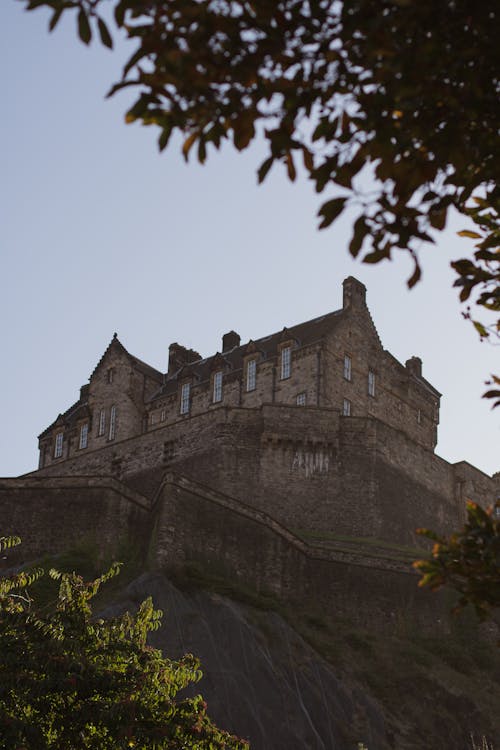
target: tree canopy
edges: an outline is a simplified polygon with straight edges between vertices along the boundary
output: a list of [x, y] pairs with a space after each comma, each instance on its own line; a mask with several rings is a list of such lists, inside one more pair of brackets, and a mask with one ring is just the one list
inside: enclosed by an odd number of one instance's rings
[[[356, 212], [349, 251], [367, 263], [376, 263], [400, 251], [411, 254], [415, 268], [408, 282], [412, 287], [421, 275], [418, 253], [423, 243], [434, 243], [436, 231], [443, 230], [452, 207], [479, 224], [481, 232], [463, 231], [481, 241], [474, 256], [454, 262], [461, 301], [471, 298], [486, 310], [500, 311], [499, 189], [496, 184], [498, 169], [499, 81], [498, 4], [492, 0], [449, 0], [437, 3], [433, 0], [276, 0], [112, 0], [113, 24], [103, 18], [110, 0], [21, 0], [29, 10], [45, 5], [52, 9], [51, 31], [64, 13], [75, 11], [79, 38], [87, 45], [95, 34], [106, 47], [113, 47], [113, 34], [120, 31], [136, 44], [119, 80], [109, 94], [128, 88], [136, 89], [137, 99], [126, 115], [126, 121], [158, 126], [160, 150], [165, 148], [174, 132], [182, 134], [184, 158], [194, 151], [203, 164], [210, 148], [229, 140], [241, 151], [261, 134], [269, 152], [257, 172], [261, 182], [275, 163], [283, 165], [290, 179], [295, 181], [299, 160], [318, 193], [331, 189], [335, 194], [319, 206], [320, 228], [328, 227], [346, 208]], [[500, 320], [490, 324], [474, 321], [481, 336], [500, 333]]]
[[[147, 644], [147, 634], [160, 626], [161, 612], [155, 611], [150, 598], [141, 603], [137, 613], [104, 620], [93, 616], [90, 602], [102, 584], [118, 572], [120, 566], [114, 565], [106, 574], [88, 583], [74, 573], [61, 573], [53, 569], [48, 574], [60, 583], [58, 599], [52, 607], [39, 607], [29, 594], [29, 588], [44, 572], [39, 569], [0, 578], [0, 750], [69, 750], [169, 749], [180, 748], [203, 750], [248, 750], [248, 744], [217, 728], [207, 715], [205, 702], [201, 696], [178, 698], [177, 693], [201, 678], [200, 664], [196, 658], [188, 654], [178, 661], [172, 661]], [[19, 539], [0, 536], [0, 550], [18, 543]]]
[[470, 500], [467, 504], [467, 518], [463, 529], [446, 538], [426, 529], [420, 529], [418, 533], [434, 541], [431, 558], [415, 561], [414, 566], [422, 575], [419, 585], [434, 591], [445, 585], [453, 589], [460, 596], [454, 611], [458, 611], [468, 604], [472, 605], [480, 619], [484, 620], [491, 616], [494, 609], [500, 608], [500, 500], [495, 506], [485, 510]]

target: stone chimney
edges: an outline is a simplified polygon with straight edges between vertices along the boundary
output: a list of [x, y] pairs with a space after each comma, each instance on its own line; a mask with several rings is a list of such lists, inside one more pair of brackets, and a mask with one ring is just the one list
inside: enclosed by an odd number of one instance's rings
[[350, 275], [343, 282], [343, 309], [350, 307], [366, 306], [366, 287], [360, 281]]
[[222, 353], [226, 352], [236, 347], [240, 346], [240, 337], [235, 331], [231, 330], [231, 331], [223, 335], [222, 340]]
[[179, 369], [184, 365], [202, 359], [199, 353], [191, 349], [187, 349], [183, 346], [179, 345], [176, 341], [169, 346], [168, 374], [170, 375]]
[[80, 401], [85, 402], [88, 400], [89, 386], [89, 384], [86, 384], [80, 387]]
[[414, 356], [406, 361], [405, 365], [407, 370], [412, 374], [418, 377], [422, 377], [422, 361], [418, 356]]

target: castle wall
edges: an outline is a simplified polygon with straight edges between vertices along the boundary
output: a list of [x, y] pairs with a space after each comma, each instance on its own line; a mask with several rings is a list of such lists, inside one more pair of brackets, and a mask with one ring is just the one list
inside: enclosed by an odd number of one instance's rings
[[453, 466], [408, 438], [405, 433], [395, 430], [375, 419], [339, 416], [338, 410], [267, 404], [257, 410], [221, 407], [141, 436], [93, 451], [38, 472], [35, 476], [55, 476], [60, 473], [100, 476], [110, 474], [153, 498], [163, 472], [170, 468], [236, 498], [270, 514], [290, 529], [330, 533], [353, 537], [369, 537], [415, 545], [415, 528], [426, 526], [445, 533], [457, 528], [463, 518], [465, 499], [470, 498], [484, 505], [491, 503], [495, 496], [493, 480], [467, 464]]
[[305, 608], [311, 614], [350, 619], [360, 624], [393, 629], [400, 627], [403, 620], [417, 626], [435, 627], [444, 615], [438, 597], [418, 589], [416, 576], [409, 565], [396, 559], [365, 556], [315, 548], [305, 544], [274, 520], [254, 508], [235, 503], [233, 499], [176, 475], [167, 478], [159, 505], [156, 526], [157, 566], [168, 571], [176, 570], [193, 563], [209, 574], [214, 573], [261, 592], [273, 594], [277, 599]]
[[133, 543], [147, 544], [150, 520], [149, 504], [140, 495], [121, 485], [110, 477], [98, 478], [81, 477], [37, 478], [24, 477], [17, 479], [0, 479], [0, 535], [19, 535], [23, 544], [8, 552], [8, 565], [30, 561], [46, 554], [54, 555], [74, 547], [90, 545], [96, 553], [107, 559], [122, 550], [122, 545]]

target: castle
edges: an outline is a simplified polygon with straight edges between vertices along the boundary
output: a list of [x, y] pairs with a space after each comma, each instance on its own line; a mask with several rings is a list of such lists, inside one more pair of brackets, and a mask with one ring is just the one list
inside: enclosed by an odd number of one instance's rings
[[416, 547], [416, 528], [426, 526], [445, 533], [457, 528], [463, 519], [466, 498], [488, 506], [500, 492], [500, 474], [491, 478], [466, 462], [451, 464], [435, 454], [440, 394], [422, 375], [422, 361], [415, 355], [403, 365], [383, 347], [366, 303], [366, 288], [352, 276], [343, 281], [343, 305], [337, 311], [242, 345], [234, 330], [223, 336], [221, 351], [207, 358], [176, 343], [169, 345], [168, 370], [164, 374], [130, 354], [115, 335], [73, 405], [41, 433], [39, 470], [18, 479], [0, 480], [0, 504], [8, 532], [22, 536], [31, 555], [56, 550], [87, 537], [114, 549], [120, 541], [134, 540], [153, 565], [166, 568], [194, 561], [226, 571], [258, 588], [270, 589], [287, 599], [314, 594], [315, 603], [349, 607], [359, 615], [360, 602], [377, 599], [370, 612], [394, 610], [394, 597], [387, 603], [385, 589], [392, 575], [392, 592], [400, 590], [403, 609], [415, 595], [409, 558], [389, 552], [396, 546]]

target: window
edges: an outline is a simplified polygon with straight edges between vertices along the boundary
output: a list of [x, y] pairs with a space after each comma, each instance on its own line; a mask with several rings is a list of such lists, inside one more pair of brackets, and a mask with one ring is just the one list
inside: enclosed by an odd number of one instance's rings
[[110, 410], [110, 417], [109, 430], [108, 439], [112, 441], [115, 437], [116, 429], [116, 407], [117, 406], [113, 405]]
[[86, 423], [81, 426], [80, 430], [79, 449], [83, 449], [87, 448], [88, 442], [88, 423]]
[[106, 414], [104, 409], [101, 409], [99, 415], [98, 436], [101, 436], [105, 434]]
[[246, 392], [250, 391], [255, 390], [256, 386], [256, 360], [254, 359], [247, 362], [246, 381]]
[[343, 376], [346, 380], [351, 381], [352, 377], [352, 361], [350, 356], [349, 355], [345, 355], [344, 357]]
[[107, 381], [110, 385], [113, 381], [114, 375], [114, 368], [110, 367], [112, 368], [108, 368], [107, 373]]
[[162, 409], [160, 416], [160, 421], [163, 422], [165, 421], [166, 417], [166, 413], [165, 409]]
[[186, 383], [182, 385], [181, 393], [180, 414], [188, 414], [190, 409], [190, 383]]
[[54, 458], [58, 458], [62, 456], [63, 450], [63, 433], [61, 432], [56, 434], [54, 450]]
[[368, 374], [368, 395], [372, 397], [375, 397], [375, 374], [373, 371], [369, 371]]
[[150, 417], [150, 421], [151, 425], [154, 425], [156, 420], [155, 418], [155, 414], [153, 413], [151, 413]]
[[281, 350], [281, 379], [285, 379], [290, 377], [291, 371], [291, 347], [286, 347]]
[[351, 416], [351, 403], [348, 399], [344, 398], [343, 401], [343, 416], [347, 417]]
[[296, 403], [298, 406], [302, 406], [306, 405], [306, 394], [307, 393], [303, 392], [297, 395], [296, 399]]
[[223, 375], [222, 371], [219, 371], [214, 374], [213, 381], [213, 402], [216, 403], [222, 401], [222, 383]]
[[420, 425], [422, 422], [422, 413], [420, 409], [418, 409], [417, 412], [417, 423]]

